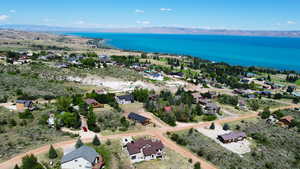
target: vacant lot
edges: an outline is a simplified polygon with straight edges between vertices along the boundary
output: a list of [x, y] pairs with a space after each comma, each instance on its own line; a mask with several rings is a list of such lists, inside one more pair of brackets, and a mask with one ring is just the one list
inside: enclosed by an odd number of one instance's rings
[[61, 132], [51, 128], [48, 128], [44, 122], [43, 115], [47, 115], [49, 111], [54, 111], [51, 107], [44, 108], [38, 111], [33, 112], [33, 118], [24, 119], [20, 119], [17, 113], [8, 111], [7, 109], [0, 107], [0, 143], [1, 141], [0, 150], [0, 161], [5, 160], [15, 155], [30, 149], [44, 145], [48, 145], [48, 144], [63, 140], [67, 140], [71, 137], [66, 136]]
[[245, 131], [253, 145], [250, 153], [243, 154], [243, 157], [229, 151], [208, 137], [205, 136], [196, 131], [191, 132], [187, 131], [182, 132], [178, 132], [180, 143], [181, 144], [200, 156], [204, 158], [223, 169], [238, 169], [242, 168], [249, 169], [300, 169], [300, 135], [296, 129], [289, 129], [267, 125], [264, 120], [260, 120], [257, 122], [243, 122], [237, 123], [239, 130]]

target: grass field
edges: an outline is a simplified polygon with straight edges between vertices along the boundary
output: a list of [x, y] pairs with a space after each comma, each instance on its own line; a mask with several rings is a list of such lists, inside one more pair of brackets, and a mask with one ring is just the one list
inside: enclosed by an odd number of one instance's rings
[[161, 160], [155, 160], [143, 162], [135, 164], [133, 165], [138, 169], [191, 169], [193, 168], [192, 164], [188, 162], [188, 159], [183, 157], [179, 154], [174, 151], [167, 148], [164, 149], [166, 155], [165, 159]]
[[296, 81], [296, 85], [300, 86], [300, 79]]

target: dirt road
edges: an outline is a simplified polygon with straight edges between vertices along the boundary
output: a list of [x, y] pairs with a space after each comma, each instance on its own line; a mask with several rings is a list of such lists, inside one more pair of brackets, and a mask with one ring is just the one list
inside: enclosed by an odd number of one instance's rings
[[[123, 137], [133, 136], [131, 137], [143, 136], [147, 135], [155, 137], [159, 139], [163, 142], [165, 146], [179, 153], [186, 158], [191, 159], [195, 162], [200, 162], [203, 169], [217, 169], [217, 167], [205, 160], [199, 157], [192, 153], [188, 150], [178, 145], [163, 135], [168, 132], [172, 132], [184, 130], [187, 130], [191, 128], [196, 128], [209, 126], [213, 122], [204, 122], [189, 124], [183, 126], [175, 127], [170, 127], [156, 119], [151, 115], [147, 115], [147, 117], [150, 117], [156, 124], [162, 128], [155, 128], [140, 132], [136, 132], [120, 134], [106, 136], [102, 136], [98, 135], [101, 140], [114, 139], [119, 139]], [[45, 153], [49, 151], [49, 146], [45, 146], [38, 148], [16, 156], [7, 161], [0, 164], [0, 169], [12, 169], [15, 165], [20, 163], [22, 159], [25, 155], [32, 154], [36, 155]], [[232, 122], [257, 117], [259, 113], [251, 113], [253, 114], [248, 114], [235, 117], [230, 117], [214, 121], [214, 122], [219, 124]], [[56, 148], [62, 148], [64, 149], [75, 145], [76, 140], [69, 140], [52, 145]], [[286, 106], [278, 108], [272, 109], [270, 110], [273, 111], [287, 109], [299, 108], [300, 105], [292, 105], [290, 106]], [[93, 138], [93, 135], [88, 135], [81, 140], [84, 142], [91, 142]], [[143, 112], [144, 115], [147, 112]]]

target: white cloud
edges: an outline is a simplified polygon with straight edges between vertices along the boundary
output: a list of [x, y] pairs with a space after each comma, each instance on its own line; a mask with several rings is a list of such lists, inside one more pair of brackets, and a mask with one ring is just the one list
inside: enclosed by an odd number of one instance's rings
[[9, 10], [10, 13], [16, 13], [16, 10], [10, 9], [12, 10]]
[[43, 21], [44, 22], [48, 23], [49, 22], [54, 22], [56, 20], [48, 18], [44, 18]]
[[136, 8], [135, 13], [144, 13], [144, 10], [137, 9]]
[[152, 22], [148, 21], [136, 21], [137, 24], [146, 25], [148, 25]]
[[171, 12], [173, 10], [170, 8], [160, 8], [160, 11], [167, 12]]
[[77, 21], [76, 20], [75, 24], [80, 25], [86, 24], [85, 23], [85, 21], [81, 20]]
[[4, 21], [8, 19], [10, 17], [6, 15], [0, 15], [0, 21]]
[[296, 22], [294, 21], [287, 21], [287, 24], [292, 25], [296, 24]]

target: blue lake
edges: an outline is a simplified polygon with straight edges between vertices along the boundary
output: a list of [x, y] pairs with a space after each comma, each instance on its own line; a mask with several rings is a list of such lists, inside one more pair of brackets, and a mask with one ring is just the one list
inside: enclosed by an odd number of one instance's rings
[[188, 55], [218, 62], [226, 62], [233, 65], [254, 66], [258, 66], [274, 68], [300, 71], [300, 38], [267, 37], [232, 36], [210, 35], [180, 35], [158, 34], [140, 34], [118, 33], [89, 33], [82, 32], [78, 33], [67, 33], [70, 34], [85, 37], [106, 39], [107, 44], [117, 48], [129, 50], [136, 50], [148, 52], [155, 52], [176, 54], [183, 55]]

